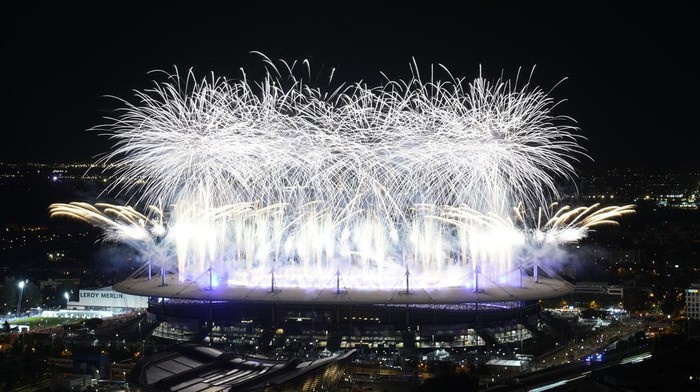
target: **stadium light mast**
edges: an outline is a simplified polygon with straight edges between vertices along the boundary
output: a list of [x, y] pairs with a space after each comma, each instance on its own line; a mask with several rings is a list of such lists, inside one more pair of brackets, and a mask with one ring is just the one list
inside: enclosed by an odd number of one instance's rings
[[25, 286], [25, 281], [23, 280], [19, 282], [18, 286], [20, 290], [20, 294], [18, 299], [17, 312], [17, 317], [19, 317], [21, 313], [21, 305], [23, 293], [23, 290]]

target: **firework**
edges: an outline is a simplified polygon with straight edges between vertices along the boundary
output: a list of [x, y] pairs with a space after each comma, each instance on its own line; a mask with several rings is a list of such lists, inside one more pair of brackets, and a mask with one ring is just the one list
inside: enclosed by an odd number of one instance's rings
[[[502, 80], [490, 82], [480, 76], [469, 83], [448, 74], [446, 81], [422, 80], [414, 65], [412, 79], [391, 81], [373, 89], [359, 82], [325, 92], [294, 77], [293, 64], [283, 74], [268, 60], [269, 69], [262, 81], [251, 83], [244, 77], [236, 82], [212, 77], [198, 80], [191, 71], [183, 78], [176, 72], [151, 89], [136, 93], [137, 105], [126, 101], [118, 116], [98, 129], [114, 140], [114, 148], [101, 157], [99, 163], [114, 163], [118, 169], [107, 191], [128, 196], [138, 204], [164, 203], [166, 214], [158, 210], [158, 222], [168, 229], [156, 235], [160, 245], [175, 249], [179, 281], [195, 280], [207, 271], [231, 286], [261, 286], [272, 277], [279, 287], [332, 287], [342, 278], [346, 288], [397, 288], [409, 277], [415, 287], [475, 287], [479, 274], [485, 284], [506, 284], [521, 265], [518, 257], [527, 241], [574, 241], [594, 225], [606, 223], [630, 211], [629, 207], [613, 207], [592, 213], [590, 209], [562, 212], [534, 231], [521, 230], [511, 220], [515, 204], [531, 210], [559, 197], [555, 181], [574, 179], [573, 161], [585, 156], [571, 118], [551, 114], [557, 104], [541, 89]], [[72, 216], [105, 227], [110, 238], [130, 238], [146, 244], [154, 243], [152, 219], [127, 207], [102, 209], [81, 205], [55, 205], [51, 214]]]
[[[522, 211], [517, 212], [517, 216], [524, 228], [528, 232], [533, 243], [539, 246], [545, 245], [552, 245], [556, 246], [579, 241], [587, 236], [588, 231], [596, 227], [608, 225], [619, 225], [618, 219], [635, 212], [635, 205], [613, 206], [601, 207], [600, 202], [589, 206], [583, 206], [571, 209], [571, 206], [563, 206], [554, 211], [559, 203], [553, 203], [547, 211], [539, 207], [536, 219], [532, 219], [533, 222], [528, 223]], [[528, 224], [534, 224], [530, 228]]]

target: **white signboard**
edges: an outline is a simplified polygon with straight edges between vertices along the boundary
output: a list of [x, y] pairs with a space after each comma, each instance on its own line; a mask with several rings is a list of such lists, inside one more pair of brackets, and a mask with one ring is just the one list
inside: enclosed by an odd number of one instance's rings
[[148, 304], [148, 297], [120, 293], [113, 290], [79, 290], [79, 306], [103, 307], [124, 308], [147, 308]]

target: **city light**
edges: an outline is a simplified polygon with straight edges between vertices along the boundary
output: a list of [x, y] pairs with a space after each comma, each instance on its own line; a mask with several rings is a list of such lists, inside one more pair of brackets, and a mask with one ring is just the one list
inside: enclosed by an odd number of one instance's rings
[[23, 292], [25, 285], [25, 281], [20, 281], [18, 285], [18, 286], [20, 290], [18, 301], [17, 310], [17, 317], [20, 317], [21, 313], [21, 307]]

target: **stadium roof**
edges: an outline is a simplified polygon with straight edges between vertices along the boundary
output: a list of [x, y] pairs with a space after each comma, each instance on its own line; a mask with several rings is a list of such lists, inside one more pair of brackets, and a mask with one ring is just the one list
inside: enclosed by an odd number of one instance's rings
[[281, 361], [249, 357], [242, 357], [233, 353], [191, 343], [182, 343], [167, 351], [162, 351], [143, 358], [137, 363], [131, 375], [132, 381], [153, 391], [207, 392], [228, 391], [255, 391], [276, 386], [292, 386], [300, 384], [328, 387], [337, 382], [342, 375], [341, 366], [354, 355], [355, 350], [346, 351], [332, 356], [306, 362], [300, 358], [287, 361]]
[[127, 279], [114, 285], [114, 290], [128, 294], [178, 299], [217, 300], [247, 302], [278, 303], [360, 304], [437, 304], [510, 301], [517, 300], [534, 300], [563, 296], [573, 291], [574, 286], [566, 280], [540, 277], [537, 281], [531, 277], [524, 277], [522, 286], [500, 285], [493, 283], [486, 285], [478, 291], [468, 287], [443, 287], [431, 289], [422, 288], [394, 289], [364, 289], [340, 287], [336, 288], [277, 288], [258, 286], [222, 286], [210, 288], [197, 282], [181, 282], [171, 273], [163, 282], [159, 276], [149, 279], [141, 277]]

